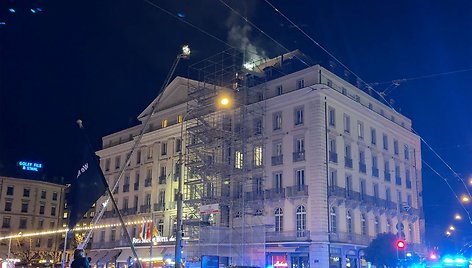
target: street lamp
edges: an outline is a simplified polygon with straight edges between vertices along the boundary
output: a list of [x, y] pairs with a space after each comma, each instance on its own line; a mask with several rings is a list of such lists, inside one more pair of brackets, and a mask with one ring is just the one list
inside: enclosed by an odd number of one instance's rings
[[[196, 109], [200, 108], [196, 106], [196, 108], [188, 110], [184, 116], [182, 117], [180, 133], [180, 149], [178, 161], [179, 165], [178, 187], [176, 197], [177, 206], [176, 219], [177, 230], [176, 230], [175, 253], [175, 268], [182, 268], [182, 260], [183, 238], [183, 226], [182, 222], [183, 218], [183, 195], [182, 191], [183, 185], [183, 152], [184, 148], [183, 135], [183, 130], [184, 123], [188, 115]], [[223, 93], [218, 95], [216, 100], [217, 108], [222, 109], [227, 109], [231, 108], [232, 99], [230, 98], [230, 94]]]
[[467, 195], [462, 195], [461, 197], [461, 201], [464, 203], [466, 203], [470, 202], [470, 197]]
[[462, 216], [461, 215], [457, 213], [456, 215], [455, 213], [454, 219], [457, 220], [462, 220]]
[[449, 225], [449, 230], [452, 231], [456, 230], [455, 229], [455, 227], [451, 225], [450, 227]]
[[451, 236], [451, 232], [450, 231], [447, 231], [445, 232], [446, 236], [449, 236], [447, 237]]

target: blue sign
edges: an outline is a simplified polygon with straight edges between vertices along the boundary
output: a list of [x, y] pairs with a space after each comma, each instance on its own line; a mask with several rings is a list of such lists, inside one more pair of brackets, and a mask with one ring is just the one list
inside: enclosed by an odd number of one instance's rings
[[19, 160], [18, 165], [22, 170], [29, 171], [39, 172], [43, 167], [43, 164], [41, 163], [30, 162], [24, 161], [20, 161]]

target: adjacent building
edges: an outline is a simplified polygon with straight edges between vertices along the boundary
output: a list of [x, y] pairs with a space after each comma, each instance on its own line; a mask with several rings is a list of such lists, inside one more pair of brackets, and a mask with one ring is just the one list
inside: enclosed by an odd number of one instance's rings
[[[215, 62], [228, 56], [227, 51], [208, 61], [207, 65], [191, 67], [199, 74], [192, 79], [176, 77], [159, 97], [158, 110], [150, 116], [150, 123], [137, 150], [131, 157], [129, 152], [153, 106], [147, 107], [138, 118], [142, 124], [104, 137], [102, 150], [98, 152], [103, 170], [111, 186], [116, 185], [114, 195], [142, 260], [147, 263], [151, 260], [154, 266], [164, 266], [166, 259], [172, 260], [176, 223], [176, 195], [180, 178], [184, 183], [184, 232], [187, 243], [183, 251], [187, 266], [197, 265], [203, 255], [218, 255], [222, 265], [246, 265], [284, 267], [367, 267], [362, 251], [378, 233], [394, 233], [406, 240], [408, 250], [420, 252], [424, 237], [420, 139], [412, 130], [412, 121], [362, 90], [320, 65], [308, 66], [302, 53], [295, 51], [259, 64], [251, 71], [241, 68], [242, 64], [235, 55], [231, 68]], [[109, 204], [101, 221], [111, 227], [95, 231], [92, 253], [104, 262], [124, 265], [131, 254], [112, 208]], [[224, 94], [234, 99], [231, 107], [219, 107], [213, 104]], [[122, 179], [117, 182], [117, 175], [130, 155], [130, 160]], [[212, 63], [218, 67], [209, 68]]]

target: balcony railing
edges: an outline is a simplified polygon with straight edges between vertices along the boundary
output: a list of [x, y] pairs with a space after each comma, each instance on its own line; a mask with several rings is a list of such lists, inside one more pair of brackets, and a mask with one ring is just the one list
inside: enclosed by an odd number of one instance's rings
[[149, 204], [145, 204], [147, 205], [141, 205], [140, 208], [140, 212], [143, 213], [150, 213], [151, 211], [151, 205]]
[[390, 172], [388, 171], [384, 171], [384, 177], [385, 181], [390, 181], [391, 177]]
[[362, 235], [353, 233], [342, 232], [338, 232], [336, 233], [331, 233], [329, 234], [330, 242], [347, 243], [351, 244], [366, 245], [367, 247], [372, 240], [374, 238], [366, 235]]
[[165, 203], [154, 203], [154, 211], [164, 211], [165, 209]]
[[269, 189], [265, 191], [265, 198], [270, 200], [274, 200], [281, 199], [285, 198], [285, 188], [272, 188], [274, 189]]
[[145, 178], [145, 187], [150, 187], [152, 184], [152, 179], [151, 178], [147, 178], [146, 180]]
[[127, 241], [123, 239], [123, 240], [119, 238], [118, 234], [116, 238], [117, 239], [119, 239], [115, 241], [101, 242], [100, 241], [94, 242], [92, 244], [92, 248], [95, 249], [113, 249], [117, 247], [122, 247], [129, 246]]
[[132, 215], [136, 214], [137, 212], [137, 207], [132, 207], [134, 208], [124, 208], [120, 210], [120, 212], [123, 216]]
[[353, 163], [352, 158], [345, 157], [345, 167], [349, 168], [353, 168]]
[[305, 159], [305, 151], [301, 151], [297, 152], [294, 152], [293, 155], [293, 162], [295, 162], [304, 161]]
[[333, 152], [329, 151], [329, 161], [334, 163], [338, 163], [338, 156], [336, 152]]
[[272, 156], [271, 160], [272, 166], [279, 165], [283, 164], [283, 155], [278, 155], [276, 156]]
[[129, 192], [129, 189], [130, 185], [128, 184], [124, 184], [123, 187], [123, 192]]
[[249, 201], [262, 200], [264, 197], [264, 193], [261, 189], [261, 191], [257, 191], [247, 192], [245, 194], [245, 200]]
[[166, 184], [166, 176], [165, 175], [161, 175], [160, 177], [159, 175], [159, 178], [158, 182], [160, 185], [165, 184]]
[[287, 187], [287, 197], [303, 197], [308, 196], [308, 185], [297, 185], [295, 186]]
[[395, 179], [395, 184], [397, 185], [401, 185], [402, 181], [402, 178], [398, 176], [396, 176]]
[[134, 189], [135, 191], [139, 190], [139, 183], [134, 183]]
[[413, 188], [412, 187], [412, 181], [410, 180], [406, 180], [406, 187], [409, 189]]
[[361, 162], [359, 164], [359, 172], [364, 173], [365, 175], [366, 171], [366, 164]]
[[266, 241], [269, 242], [280, 242], [299, 241], [309, 241], [310, 239], [310, 231], [308, 230], [296, 230], [294, 231], [270, 232], [266, 232]]
[[372, 175], [373, 177], [377, 177], [378, 179], [379, 175], [379, 169], [374, 167], [372, 167]]

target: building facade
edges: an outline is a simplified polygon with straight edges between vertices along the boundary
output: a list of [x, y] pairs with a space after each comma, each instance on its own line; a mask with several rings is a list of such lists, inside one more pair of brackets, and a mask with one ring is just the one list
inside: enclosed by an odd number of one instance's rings
[[[114, 192], [121, 213], [129, 225], [128, 229], [143, 259], [165, 260], [173, 257], [173, 239], [176, 229], [176, 195], [180, 173], [185, 177], [184, 191], [186, 200], [184, 228], [188, 242], [184, 255], [188, 264], [205, 254], [195, 249], [210, 241], [214, 244], [212, 250], [224, 264], [303, 268], [310, 267], [368, 267], [363, 258], [363, 250], [379, 233], [393, 233], [407, 240], [408, 250], [419, 251], [424, 240], [420, 138], [412, 132], [410, 119], [396, 112], [372, 96], [319, 65], [308, 67], [295, 64], [301, 54], [290, 53], [264, 63], [243, 78], [249, 81], [252, 76], [258, 79], [257, 87], [264, 89], [253, 101], [241, 101], [209, 124], [207, 119], [203, 125], [221, 126], [221, 130], [232, 132], [232, 138], [222, 132], [215, 136], [207, 128], [203, 133], [212, 145], [210, 155], [205, 155], [208, 168], [199, 174], [195, 168], [195, 158], [188, 158], [180, 165], [182, 154], [203, 158], [194, 148], [205, 138], [194, 135], [197, 125], [187, 122], [203, 122], [188, 104], [195, 101], [191, 88], [199, 88], [199, 81], [177, 77], [159, 97], [158, 111], [152, 115], [149, 127]], [[98, 152], [104, 172], [111, 186], [116, 183], [118, 172], [126, 160], [141, 125], [103, 137], [103, 149]], [[114, 261], [125, 264], [130, 253], [121, 235], [115, 214], [109, 205], [101, 221], [114, 227], [94, 231], [94, 251], [113, 248], [123, 251], [116, 254]], [[245, 87], [239, 87], [233, 79], [229, 88], [237, 99], [243, 90], [251, 91], [256, 85], [247, 82]], [[138, 118], [143, 122], [151, 111], [149, 106]], [[254, 106], [263, 104], [263, 113], [254, 115]], [[199, 199], [197, 210], [192, 210], [191, 199]], [[215, 139], [226, 139], [222, 146], [215, 146]], [[206, 177], [217, 177], [219, 181], [205, 181]], [[212, 90], [221, 91], [220, 86], [213, 86]], [[217, 234], [219, 240], [207, 239]], [[212, 212], [207, 213], [207, 208], [214, 208]], [[141, 221], [152, 222], [149, 226]], [[213, 114], [221, 113], [210, 109]]]
[[[44, 181], [7, 177], [0, 177], [0, 215], [2, 223], [1, 228], [1, 232], [2, 236], [7, 236], [55, 230], [61, 227], [62, 206], [64, 202], [64, 190], [65, 186]], [[41, 260], [49, 262], [60, 260], [60, 254], [63, 249], [59, 246], [63, 243], [60, 234], [53, 234], [51, 235], [45, 235], [26, 237], [17, 237], [7, 240], [2, 240], [0, 244], [0, 250], [1, 258], [6, 260], [8, 256], [21, 262], [28, 263]]]

